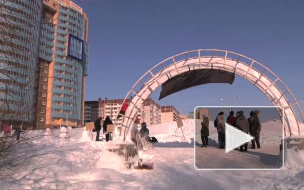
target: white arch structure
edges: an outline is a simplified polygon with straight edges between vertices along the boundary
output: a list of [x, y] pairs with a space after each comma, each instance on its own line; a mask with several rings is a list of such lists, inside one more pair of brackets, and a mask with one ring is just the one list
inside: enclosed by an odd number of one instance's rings
[[206, 69], [213, 69], [222, 70], [234, 73], [248, 80], [261, 90], [275, 106], [281, 106], [284, 111], [284, 120], [285, 136], [292, 136], [300, 134], [300, 129], [298, 121], [298, 116], [300, 116], [302, 121], [304, 121], [303, 114], [299, 105], [294, 96], [289, 89], [277, 75], [276, 75], [269, 69], [260, 63], [252, 59], [240, 54], [225, 50], [211, 49], [201, 49], [184, 52], [170, 57], [159, 63], [149, 70], [135, 83], [126, 96], [124, 100], [129, 99], [129, 105], [124, 115], [120, 115], [123, 117], [124, 139], [124, 141], [131, 125], [133, 127], [134, 120], [144, 101], [146, 99], [160, 86], [169, 79], [180, 74], [191, 70]]

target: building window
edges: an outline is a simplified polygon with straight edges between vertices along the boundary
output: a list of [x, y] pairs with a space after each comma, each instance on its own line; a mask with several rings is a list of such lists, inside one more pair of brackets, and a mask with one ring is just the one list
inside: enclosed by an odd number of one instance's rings
[[47, 78], [45, 77], [43, 77], [43, 81], [47, 81]]
[[42, 87], [43, 89], [47, 89], [46, 85], [44, 83]]
[[43, 107], [40, 112], [41, 113], [45, 113], [45, 109]]
[[46, 93], [42, 93], [42, 97], [46, 97]]
[[42, 105], [46, 105], [46, 101], [42, 101], [41, 103]]
[[40, 117], [40, 121], [44, 121], [44, 117]]

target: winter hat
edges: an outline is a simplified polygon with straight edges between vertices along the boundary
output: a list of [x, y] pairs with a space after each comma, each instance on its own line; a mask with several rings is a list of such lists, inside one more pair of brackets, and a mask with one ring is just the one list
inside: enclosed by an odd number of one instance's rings
[[224, 115], [224, 112], [221, 111], [219, 114], [220, 115]]
[[250, 114], [251, 118], [254, 114], [254, 111], [251, 111]]
[[144, 121], [141, 125], [141, 127], [147, 127], [147, 125]]
[[137, 123], [140, 121], [139, 118], [136, 118], [135, 121]]
[[234, 112], [232, 111], [230, 111], [230, 115], [234, 115]]

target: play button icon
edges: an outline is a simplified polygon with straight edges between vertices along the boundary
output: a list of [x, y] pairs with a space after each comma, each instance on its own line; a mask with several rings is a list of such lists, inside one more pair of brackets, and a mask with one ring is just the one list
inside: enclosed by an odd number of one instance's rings
[[230, 152], [230, 151], [235, 149], [235, 148], [240, 146], [247, 142], [248, 142], [255, 138], [245, 133], [240, 130], [239, 130], [232, 126], [227, 123], [225, 123], [226, 128], [225, 133], [226, 137], [225, 144], [226, 146], [225, 151], [226, 153]]

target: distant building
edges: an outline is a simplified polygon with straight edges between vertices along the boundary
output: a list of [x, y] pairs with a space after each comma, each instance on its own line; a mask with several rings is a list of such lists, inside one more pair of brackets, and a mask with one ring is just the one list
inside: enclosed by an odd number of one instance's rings
[[[95, 121], [100, 115], [104, 120], [106, 116], [110, 116], [111, 120], [115, 123], [117, 127], [122, 127], [122, 116], [119, 120], [115, 119], [118, 114], [123, 103], [124, 99], [102, 99], [98, 98], [100, 99], [96, 101], [85, 101], [84, 118], [84, 122], [86, 123]], [[172, 106], [161, 106], [150, 98], [149, 98], [144, 101], [136, 117], [139, 118], [141, 123], [146, 122], [148, 126], [153, 125], [159, 124], [163, 122], [169, 122], [176, 121], [177, 118], [180, 117], [178, 110]], [[185, 114], [182, 118], [189, 118]]]
[[205, 109], [197, 109], [196, 111], [196, 115], [195, 113], [196, 117], [194, 118], [199, 119], [203, 119], [203, 115], [206, 114], [210, 120], [211, 117], [210, 112], [210, 110], [208, 109], [203, 108]]
[[141, 122], [146, 122], [148, 126], [151, 125], [155, 125], [161, 123], [161, 106], [150, 98], [147, 98], [142, 105], [142, 107], [138, 115], [139, 118]]
[[84, 123], [92, 122], [96, 120], [99, 116], [101, 111], [100, 112], [99, 103], [98, 101], [85, 101], [84, 116]]
[[104, 119], [103, 120], [108, 116], [110, 117], [113, 122], [114, 123], [115, 123], [117, 127], [121, 127], [122, 125], [122, 119], [117, 120], [116, 117], [118, 114], [120, 110], [119, 110], [124, 100], [122, 99], [113, 99], [111, 100], [106, 98], [104, 99], [100, 99], [100, 98], [96, 101], [85, 101], [85, 108], [84, 112], [85, 118], [85, 123], [95, 121], [98, 117], [102, 117]]
[[176, 121], [179, 116], [179, 112], [175, 107], [171, 106], [161, 106], [161, 123], [168, 122]]
[[194, 119], [194, 112], [189, 112], [189, 116], [187, 116], [191, 119]]
[[188, 119], [190, 118], [186, 115], [182, 115], [182, 114], [178, 116], [182, 119]]

